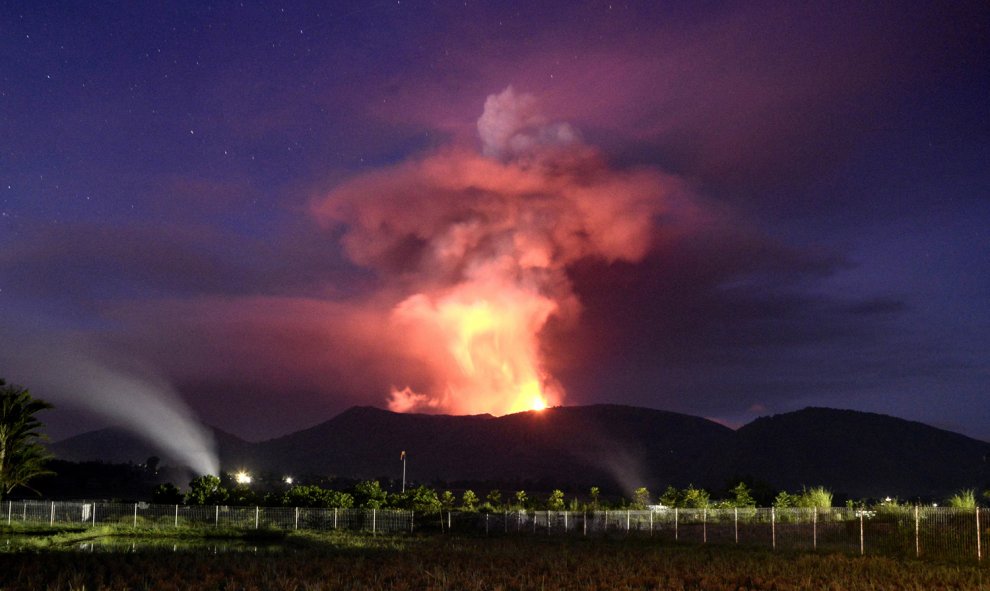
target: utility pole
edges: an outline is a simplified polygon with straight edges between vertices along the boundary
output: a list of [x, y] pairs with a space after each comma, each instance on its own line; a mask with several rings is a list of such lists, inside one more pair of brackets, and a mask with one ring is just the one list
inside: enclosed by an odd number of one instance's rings
[[402, 487], [401, 492], [404, 494], [406, 487], [406, 451], [403, 450], [400, 455], [400, 459], [402, 462]]

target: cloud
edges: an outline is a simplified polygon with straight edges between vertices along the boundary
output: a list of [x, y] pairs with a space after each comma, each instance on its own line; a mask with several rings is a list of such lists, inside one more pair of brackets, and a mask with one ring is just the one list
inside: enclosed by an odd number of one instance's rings
[[403, 296], [390, 313], [391, 328], [402, 336], [403, 355], [421, 361], [430, 379], [410, 387], [409, 378], [395, 371], [392, 409], [501, 414], [561, 402], [565, 392], [541, 362], [540, 333], [551, 318], [573, 322], [581, 305], [572, 290], [566, 267], [587, 257], [607, 261], [637, 261], [651, 249], [658, 222], [673, 226], [697, 213], [681, 180], [652, 169], [615, 170], [566, 123], [554, 122], [539, 112], [535, 97], [510, 88], [488, 97], [477, 125], [482, 152], [456, 147], [356, 177], [313, 203], [313, 213], [326, 224], [343, 229], [342, 241], [352, 261], [376, 270], [386, 285], [394, 287]]

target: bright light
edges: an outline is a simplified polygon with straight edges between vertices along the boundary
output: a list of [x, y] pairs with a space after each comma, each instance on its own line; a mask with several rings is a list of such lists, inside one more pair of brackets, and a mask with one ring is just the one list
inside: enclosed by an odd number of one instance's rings
[[252, 478], [247, 472], [242, 470], [235, 474], [235, 481], [239, 484], [249, 484], [252, 482]]
[[293, 482], [293, 477], [289, 476], [285, 476], [284, 478], [284, 482], [291, 485]]

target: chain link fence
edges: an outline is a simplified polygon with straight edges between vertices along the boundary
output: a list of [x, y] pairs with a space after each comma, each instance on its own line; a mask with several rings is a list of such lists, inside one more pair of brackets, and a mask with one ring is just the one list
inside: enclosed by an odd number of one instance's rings
[[786, 550], [813, 550], [945, 560], [983, 560], [990, 542], [990, 510], [890, 505], [871, 509], [833, 508], [754, 508], [619, 510], [579, 511], [509, 511], [490, 513], [444, 511], [424, 514], [406, 510], [168, 505], [125, 503], [12, 500], [0, 506], [7, 524], [90, 525], [114, 524], [166, 529], [184, 527], [331, 531], [340, 530], [390, 534], [419, 531], [456, 532], [485, 535], [632, 536], [695, 544], [736, 544]]

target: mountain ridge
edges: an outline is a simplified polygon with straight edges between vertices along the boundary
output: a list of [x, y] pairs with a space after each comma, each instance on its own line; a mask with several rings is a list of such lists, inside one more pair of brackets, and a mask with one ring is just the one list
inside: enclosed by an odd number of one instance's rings
[[[641, 485], [658, 492], [668, 485], [681, 487], [692, 484], [714, 490], [722, 489], [730, 479], [744, 477], [788, 490], [821, 484], [847, 496], [935, 496], [990, 483], [987, 465], [990, 443], [926, 424], [877, 413], [815, 407], [761, 417], [735, 430], [706, 418], [663, 410], [615, 404], [599, 404], [584, 406], [562, 406], [501, 416], [396, 413], [371, 406], [354, 406], [312, 427], [263, 441], [248, 442], [216, 428], [214, 432], [223, 469], [360, 478], [401, 478], [400, 451], [409, 453], [410, 477], [418, 482], [493, 482], [580, 489], [597, 484], [626, 492]], [[65, 439], [49, 446], [58, 457], [75, 461], [99, 459], [106, 429]], [[119, 437], [112, 440], [113, 460], [155, 446], [141, 442], [129, 444]]]

